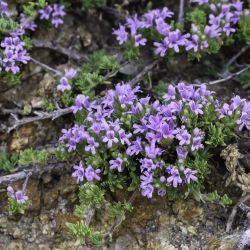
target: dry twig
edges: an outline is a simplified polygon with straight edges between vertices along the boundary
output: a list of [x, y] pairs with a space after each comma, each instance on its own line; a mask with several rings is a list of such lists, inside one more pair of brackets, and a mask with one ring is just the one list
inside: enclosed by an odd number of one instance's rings
[[72, 111], [71, 107], [70, 107], [63, 109], [59, 109], [52, 112], [44, 112], [39, 114], [41, 115], [34, 117], [30, 117], [19, 120], [12, 126], [7, 129], [7, 133], [9, 133], [13, 130], [17, 128], [26, 124], [47, 119], [55, 120], [56, 119], [67, 114], [71, 113]]
[[[122, 220], [123, 220], [121, 216], [117, 217], [112, 225], [109, 230], [107, 234], [106, 233], [106, 238], [107, 238], [111, 237], [116, 228], [121, 224]], [[137, 191], [138, 190], [134, 191], [130, 198], [129, 197], [128, 203], [132, 204], [134, 201], [137, 195]]]
[[[224, 78], [223, 78], [216, 80], [205, 83], [203, 83], [203, 84], [208, 85], [212, 85], [225, 82], [230, 80], [240, 75], [246, 71], [250, 69], [250, 65], [247, 65], [246, 67], [241, 70], [236, 72], [229, 75]], [[202, 85], [202, 84], [193, 84], [193, 86], [197, 86], [198, 87]]]
[[130, 81], [129, 82], [130, 85], [133, 86], [140, 82], [146, 74], [154, 68], [160, 61], [160, 59], [154, 61], [153, 62], [146, 66], [145, 66], [143, 70], [138, 74]]
[[31, 57], [31, 61], [36, 64], [40, 66], [47, 71], [50, 72], [54, 73], [56, 76], [63, 76], [63, 75], [60, 71], [53, 68], [35, 59]]
[[31, 173], [29, 174], [32, 174], [32, 177], [36, 177], [40, 178], [44, 173], [52, 172], [61, 173], [66, 173], [68, 169], [68, 172], [72, 171], [71, 170], [71, 166], [69, 169], [69, 165], [67, 163], [63, 162], [58, 162], [54, 163], [49, 163], [45, 165], [32, 165], [27, 167], [23, 170], [19, 172], [3, 176], [0, 176], [0, 184], [1, 186], [5, 186], [9, 185], [14, 182], [28, 178], [27, 177], [27, 171]]
[[245, 46], [235, 55], [231, 58], [225, 66], [224, 72], [221, 74], [224, 75], [229, 71], [229, 67], [243, 54], [250, 48], [250, 45], [247, 45]]
[[64, 55], [71, 59], [72, 59], [79, 62], [87, 61], [87, 56], [83, 54], [78, 51], [68, 48], [61, 47], [60, 45], [53, 44], [53, 43], [49, 41], [45, 41], [33, 39], [33, 44], [35, 48], [44, 48], [52, 50]]

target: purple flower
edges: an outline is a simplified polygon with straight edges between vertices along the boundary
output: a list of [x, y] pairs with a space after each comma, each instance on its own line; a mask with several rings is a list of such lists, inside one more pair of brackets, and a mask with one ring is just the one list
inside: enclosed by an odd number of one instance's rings
[[87, 139], [88, 145], [85, 146], [85, 149], [87, 152], [91, 152], [92, 154], [96, 154], [96, 149], [99, 145], [99, 144], [97, 141], [96, 143], [93, 137], [90, 137]]
[[2, 15], [6, 15], [4, 16], [10, 17], [10, 14], [7, 8], [8, 8], [8, 5], [5, 1], [1, 0], [0, 3], [0, 14]]
[[158, 190], [157, 194], [162, 197], [165, 196], [166, 192], [167, 191], [163, 189], [159, 189], [161, 190]]
[[141, 44], [141, 46], [145, 46], [147, 41], [147, 39], [142, 37], [142, 35], [141, 34], [137, 34], [134, 36], [135, 42], [135, 47], [139, 47]]
[[166, 95], [163, 96], [163, 97], [166, 101], [173, 100], [175, 99], [176, 95], [175, 87], [174, 86], [170, 84], [168, 87], [168, 91]]
[[84, 95], [78, 95], [75, 100], [75, 106], [72, 106], [72, 109], [74, 114], [83, 109], [84, 106], [87, 110], [90, 110], [92, 106], [90, 102], [88, 101], [89, 97], [87, 97]]
[[193, 2], [195, 2], [199, 4], [199, 5], [203, 5], [208, 3], [210, 1], [208, 0], [193, 0]]
[[125, 29], [125, 26], [121, 25], [120, 25], [118, 29], [113, 31], [112, 35], [113, 34], [116, 35], [116, 38], [120, 45], [126, 42], [127, 42], [128, 38], [128, 34]]
[[111, 170], [116, 169], [119, 171], [117, 172], [122, 172], [122, 165], [123, 161], [122, 159], [118, 157], [119, 158], [117, 158], [114, 160], [110, 160], [109, 163], [111, 164], [110, 168]]
[[186, 44], [186, 50], [188, 51], [192, 49], [193, 49], [195, 53], [196, 52], [198, 51], [199, 39], [198, 35], [195, 34], [191, 36], [191, 40], [188, 40]]
[[11, 186], [8, 186], [7, 189], [7, 191], [9, 195], [12, 199], [15, 199], [17, 203], [22, 203], [20, 204], [26, 203], [27, 200], [28, 202], [28, 196], [25, 195], [23, 191], [20, 190], [16, 192], [14, 190]]
[[27, 196], [21, 191], [17, 191], [15, 194], [15, 196], [17, 203], [21, 203], [22, 204], [26, 202], [27, 200], [28, 202], [28, 196]]
[[57, 86], [57, 90], [63, 92], [66, 90], [71, 90], [71, 85], [69, 83], [67, 78], [66, 77], [62, 77], [60, 80], [60, 84]]
[[131, 145], [127, 148], [126, 153], [130, 156], [135, 155], [133, 154], [137, 155], [141, 152], [142, 152], [143, 149], [142, 146], [141, 138], [139, 137], [137, 137], [135, 141], [132, 141]]
[[8, 186], [7, 189], [7, 191], [11, 198], [15, 198], [15, 194], [14, 189], [10, 186]]
[[115, 136], [115, 132], [111, 130], [107, 131], [105, 136], [103, 137], [102, 141], [106, 143], [107, 143], [107, 147], [110, 148], [112, 147], [113, 143], [118, 143], [119, 141]]
[[75, 69], [71, 68], [67, 69], [65, 69], [65, 73], [64, 77], [65, 77], [69, 80], [73, 79], [76, 75], [77, 73], [77, 71]]
[[140, 159], [141, 166], [140, 164], [141, 173], [142, 172], [145, 170], [148, 171], [154, 170], [156, 167], [157, 166], [153, 163], [152, 159], [142, 158], [144, 159]]
[[140, 178], [141, 180], [141, 184], [140, 186], [142, 191], [142, 195], [148, 198], [152, 198], [152, 193], [153, 195], [154, 188], [151, 183], [153, 182], [153, 178], [152, 173], [146, 171], [146, 172], [143, 173], [143, 176], [142, 174]]
[[101, 179], [100, 176], [97, 175], [102, 171], [99, 169], [93, 169], [93, 167], [89, 165], [85, 170], [85, 177], [88, 182], [91, 182], [95, 180], [99, 181]]
[[234, 107], [230, 107], [230, 105], [226, 103], [224, 103], [222, 107], [219, 111], [220, 117], [219, 115], [219, 119], [223, 118], [227, 116], [231, 116], [233, 114], [233, 110], [232, 108]]
[[141, 133], [143, 133], [147, 131], [148, 129], [148, 127], [147, 127], [145, 119], [143, 119], [145, 118], [141, 119], [141, 125], [135, 124], [134, 123], [133, 127], [135, 130], [134, 129], [134, 134]]
[[189, 185], [191, 181], [196, 181], [198, 180], [196, 176], [194, 175], [198, 172], [196, 170], [192, 170], [188, 168], [184, 170], [185, 177], [187, 178], [185, 180]]
[[179, 163], [183, 163], [186, 158], [188, 154], [188, 151], [186, 147], [182, 148], [178, 147], [176, 147], [177, 155], [179, 160], [178, 161]]
[[158, 55], [158, 54], [162, 57], [164, 57], [166, 53], [166, 51], [167, 51], [169, 47], [167, 41], [165, 41], [165, 39], [161, 42], [163, 43], [154, 42], [154, 46], [156, 47], [155, 52], [156, 55]]
[[172, 168], [170, 172], [171, 176], [167, 178], [167, 182], [168, 184], [172, 183], [173, 187], [177, 188], [178, 184], [181, 184], [182, 182], [182, 180], [179, 173], [178, 169], [174, 168]]
[[119, 133], [119, 138], [122, 144], [123, 145], [127, 144], [128, 145], [132, 144], [131, 143], [129, 140], [130, 137], [131, 139], [132, 135], [131, 133], [127, 134], [126, 135], [125, 130], [121, 129], [120, 129], [118, 133]]
[[100, 123], [94, 122], [91, 127], [91, 128], [95, 134], [99, 134], [102, 130], [102, 124]]
[[137, 31], [139, 28], [143, 28], [144, 24], [144, 22], [140, 21], [137, 17], [137, 15], [132, 16], [134, 17], [127, 17], [126, 20], [126, 24], [130, 29], [131, 32], [131, 36], [134, 37], [136, 35]]
[[194, 136], [193, 139], [191, 149], [193, 151], [195, 151], [199, 149], [204, 148], [203, 143], [202, 145], [203, 136], [201, 131], [197, 128], [196, 127], [193, 131]]
[[145, 185], [141, 186], [142, 192], [141, 191], [142, 196], [149, 198], [152, 198], [153, 193], [154, 189], [154, 187], [150, 184]]
[[210, 26], [206, 25], [204, 31], [205, 34], [210, 38], [215, 38], [220, 36], [221, 35], [220, 31], [221, 33], [221, 28], [220, 28], [216, 25], [212, 25]]
[[203, 114], [202, 107], [203, 107], [202, 104], [198, 104], [193, 101], [190, 101], [189, 104], [190, 110], [197, 115], [199, 114]]
[[151, 28], [153, 26], [155, 18], [155, 10], [150, 10], [152, 11], [149, 11], [143, 15], [144, 20], [145, 19], [143, 23], [143, 27], [147, 28]]
[[164, 19], [160, 18], [159, 17], [156, 21], [156, 30], [162, 35], [167, 36], [169, 34], [171, 26], [164, 21]]
[[189, 86], [182, 82], [181, 82], [179, 83], [178, 83], [177, 87], [178, 91], [183, 99], [186, 100], [190, 99], [194, 94], [195, 91], [194, 90], [193, 86], [189, 85], [191, 86]]
[[150, 145], [149, 145], [145, 147], [145, 151], [147, 156], [148, 157], [153, 159], [162, 154], [162, 150], [158, 147], [157, 148], [155, 144], [157, 143], [155, 141], [151, 141]]
[[161, 127], [161, 130], [163, 138], [168, 139], [173, 139], [176, 133], [176, 130], [174, 128], [174, 124], [173, 120], [171, 120], [167, 123], [163, 123]]
[[24, 30], [27, 29], [32, 30], [30, 31], [35, 31], [37, 27], [38, 26], [34, 23], [35, 22], [31, 20], [22, 13], [20, 16], [21, 16], [20, 23], [20, 27], [24, 29]]
[[170, 18], [175, 14], [171, 11], [166, 7], [165, 7], [160, 11], [159, 12], [157, 16], [157, 19], [160, 18], [164, 19], [168, 17], [169, 18]]
[[176, 137], [179, 141], [179, 143], [181, 146], [184, 145], [189, 145], [190, 143], [191, 136], [185, 128], [184, 125], [179, 131], [176, 136]]
[[77, 183], [82, 182], [84, 180], [85, 172], [85, 171], [83, 167], [82, 161], [78, 164], [80, 165], [76, 165], [73, 167], [75, 170], [72, 175], [75, 179], [76, 178]]
[[50, 16], [50, 14], [51, 14], [53, 10], [51, 6], [49, 4], [45, 9], [41, 9], [37, 12], [40, 14], [40, 18], [41, 20], [46, 19], [44, 20], [49, 20]]
[[53, 7], [52, 19], [51, 23], [57, 28], [59, 25], [63, 24], [63, 22], [62, 17], [63, 17], [67, 14], [64, 11], [64, 5], [58, 6], [60, 5], [54, 4]]
[[245, 126], [249, 131], [250, 129], [250, 102], [245, 102], [244, 107], [243, 105], [242, 113], [240, 118], [237, 122], [238, 125], [240, 125], [239, 128], [239, 130], [242, 130]]
[[184, 46], [186, 42], [186, 40], [184, 36], [182, 35], [181, 34], [180, 30], [177, 29], [177, 30], [170, 32], [169, 31], [169, 35], [163, 40], [166, 40], [166, 44], [167, 43], [169, 48], [173, 48], [176, 53], [179, 53], [180, 49], [179, 51], [179, 46]]
[[229, 23], [225, 24], [225, 26], [223, 28], [223, 32], [225, 32], [227, 36], [230, 36], [230, 34], [236, 32], [236, 29], [232, 28], [230, 24], [231, 23]]

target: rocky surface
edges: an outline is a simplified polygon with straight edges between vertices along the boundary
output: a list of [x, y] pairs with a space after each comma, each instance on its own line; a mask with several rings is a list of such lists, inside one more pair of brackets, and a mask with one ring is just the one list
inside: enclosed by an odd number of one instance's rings
[[[176, 249], [191, 250], [202, 249], [213, 250], [217, 249], [226, 250], [233, 249], [240, 233], [229, 236], [225, 234], [225, 224], [230, 210], [220, 207], [219, 205], [198, 203], [193, 200], [179, 200], [171, 202], [161, 198], [154, 198], [150, 200], [137, 197], [134, 204], [134, 210], [127, 217], [120, 227], [115, 233], [113, 239], [113, 243], [102, 247], [101, 249], [130, 250], [138, 249], [159, 250], [172, 250]], [[74, 246], [74, 241], [70, 238], [65, 225], [66, 222], [76, 222], [77, 218], [72, 213], [74, 207], [77, 201], [77, 185], [70, 175], [66, 171], [57, 176], [47, 173], [42, 176], [39, 180], [35, 179], [29, 179], [27, 193], [32, 201], [32, 205], [26, 210], [24, 215], [19, 215], [11, 216], [5, 213], [0, 214], [0, 249], [7, 249], [11, 250], [22, 249], [96, 249], [85, 246], [78, 247]], [[104, 210], [101, 215], [97, 215], [91, 225], [99, 230], [105, 230], [109, 228], [111, 222], [106, 219]], [[117, 200], [124, 194], [115, 194]], [[17, 182], [15, 188], [22, 184]], [[4, 209], [6, 204], [2, 204]]]

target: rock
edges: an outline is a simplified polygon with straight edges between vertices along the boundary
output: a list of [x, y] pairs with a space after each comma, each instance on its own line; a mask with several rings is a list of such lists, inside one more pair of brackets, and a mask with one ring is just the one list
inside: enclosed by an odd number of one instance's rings
[[9, 152], [14, 152], [19, 151], [25, 147], [25, 146], [29, 144], [30, 138], [32, 138], [34, 135], [34, 126], [30, 125], [32, 126], [24, 126], [19, 128], [19, 130], [15, 131], [12, 138], [11, 142], [9, 146]]
[[32, 97], [31, 104], [32, 108], [42, 108], [43, 107], [44, 99], [43, 97], [34, 97], [33, 99]]
[[240, 234], [234, 234], [232, 235], [227, 235], [221, 238], [213, 237], [208, 238], [206, 244], [205, 249], [208, 250], [234, 250], [238, 241]]
[[8, 245], [7, 250], [23, 250], [23, 244], [20, 242], [13, 241]]
[[173, 206], [173, 211], [177, 214], [177, 218], [184, 223], [189, 224], [192, 222], [195, 222], [203, 218], [203, 210], [199, 205], [197, 202], [196, 204], [194, 200], [186, 200], [182, 199], [184, 200], [179, 200], [174, 203]]
[[22, 232], [18, 227], [14, 229], [13, 236], [15, 238], [20, 238], [21, 234], [22, 236]]
[[55, 208], [58, 201], [58, 199], [59, 191], [56, 189], [50, 191], [45, 193], [44, 198], [44, 205], [45, 209], [48, 209]]
[[50, 250], [50, 248], [48, 244], [41, 244], [37, 247], [39, 247], [39, 250]]
[[84, 25], [82, 25], [77, 28], [77, 32], [80, 36], [83, 47], [87, 47], [91, 45], [92, 41], [92, 34], [88, 31]]
[[119, 237], [118, 237], [116, 241], [113, 249], [116, 250], [134, 250], [139, 249], [136, 241], [131, 235], [127, 234], [124, 235]]
[[38, 211], [40, 210], [41, 200], [41, 191], [39, 187], [39, 180], [35, 180], [30, 178], [28, 182], [27, 188], [27, 192], [26, 190], [27, 195], [32, 202], [32, 203], [27, 209], [27, 211]]

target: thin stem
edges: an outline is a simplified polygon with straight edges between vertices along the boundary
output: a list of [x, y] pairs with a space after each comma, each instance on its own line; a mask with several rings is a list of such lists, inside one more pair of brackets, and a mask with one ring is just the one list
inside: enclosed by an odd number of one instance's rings
[[250, 48], [250, 45], [247, 45], [245, 46], [235, 55], [231, 58], [225, 66], [224, 72], [221, 74], [224, 74], [229, 71], [229, 67], [243, 54]]
[[184, 12], [185, 0], [180, 0], [179, 8], [179, 12], [178, 21], [182, 26], [184, 23]]
[[59, 71], [39, 61], [31, 57], [31, 61], [36, 64], [40, 66], [47, 71], [52, 72], [56, 75], [59, 76], [63, 76], [63, 74]]
[[[122, 221], [122, 217], [120, 216], [118, 217], [117, 217], [112, 225], [109, 230], [107, 234], [106, 233], [106, 237], [108, 237], [112, 236], [112, 235], [116, 228], [120, 225]], [[136, 192], [135, 190], [128, 201], [128, 203], [132, 204], [134, 201], [137, 195], [137, 189]]]
[[[250, 69], [250, 65], [247, 65], [246, 67], [241, 70], [231, 74], [224, 78], [208, 82], [209, 83], [203, 83], [206, 85], [212, 85], [225, 82], [232, 79], [233, 78], [240, 75], [246, 71]], [[202, 85], [203, 84], [193, 84], [194, 86], [198, 86], [198, 87]]]
[[24, 193], [25, 193], [27, 186], [27, 185], [29, 178], [32, 174], [31, 172], [28, 172], [26, 176], [26, 178], [23, 184], [22, 191]]

